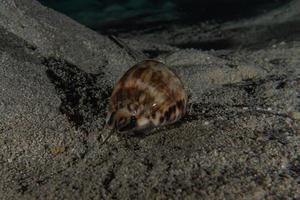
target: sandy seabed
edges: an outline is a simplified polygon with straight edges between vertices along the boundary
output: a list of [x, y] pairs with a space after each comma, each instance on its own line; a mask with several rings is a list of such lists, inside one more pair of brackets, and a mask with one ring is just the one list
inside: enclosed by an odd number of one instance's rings
[[300, 197], [300, 21], [298, 10], [300, 1], [295, 0], [286, 6], [253, 18], [219, 24], [205, 23], [194, 25], [171, 25], [149, 31], [122, 33], [118, 37], [132, 48], [132, 52], [142, 52], [149, 57], [162, 61], [175, 71], [182, 79], [190, 96], [190, 111], [180, 123], [155, 130], [152, 134], [125, 139], [115, 134], [103, 147], [101, 143], [107, 132], [103, 128], [108, 98], [116, 80], [139, 59], [107, 37], [95, 32], [52, 10], [44, 7], [33, 0], [0, 0], [0, 179], [0, 199], [189, 199], [296, 199]]

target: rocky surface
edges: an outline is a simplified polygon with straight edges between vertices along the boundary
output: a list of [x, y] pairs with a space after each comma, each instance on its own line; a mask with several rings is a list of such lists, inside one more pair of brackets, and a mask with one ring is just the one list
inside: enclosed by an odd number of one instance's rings
[[132, 57], [127, 48], [122, 48], [109, 38], [88, 29], [61, 14], [46, 8], [32, 0], [0, 0], [0, 175], [0, 195], [1, 199], [159, 199], [249, 199], [300, 198], [300, 44], [299, 15], [298, 10], [300, 1], [292, 1], [284, 7], [254, 18], [220, 24], [202, 24], [190, 26], [175, 26], [144, 32], [134, 32], [118, 35], [135, 51], [141, 51], [149, 56], [163, 61], [181, 76], [190, 95], [190, 111], [182, 121], [172, 126], [161, 128], [148, 135], [125, 138], [115, 134], [105, 145], [101, 146], [103, 138], [108, 134], [103, 128], [107, 101], [115, 81], [133, 64], [138, 61], [138, 57]]

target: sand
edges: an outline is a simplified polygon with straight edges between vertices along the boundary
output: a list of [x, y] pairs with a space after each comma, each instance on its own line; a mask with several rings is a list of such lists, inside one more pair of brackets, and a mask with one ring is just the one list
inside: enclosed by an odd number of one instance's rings
[[130, 66], [139, 61], [139, 57], [133, 57], [127, 49], [119, 46], [108, 37], [81, 25], [67, 17], [43, 6], [33, 0], [0, 0], [0, 193], [0, 199], [189, 199], [295, 199], [300, 197], [300, 34], [298, 9], [300, 1], [294, 0], [289, 5], [253, 18], [221, 24], [175, 25], [152, 31], [123, 33], [118, 36], [134, 51], [143, 52], [149, 57], [163, 61], [181, 77], [190, 96], [190, 110], [186, 117], [176, 124], [158, 129], [151, 134], [125, 138], [115, 134], [105, 145], [101, 146], [103, 138], [108, 134], [103, 127], [108, 99], [115, 82]]

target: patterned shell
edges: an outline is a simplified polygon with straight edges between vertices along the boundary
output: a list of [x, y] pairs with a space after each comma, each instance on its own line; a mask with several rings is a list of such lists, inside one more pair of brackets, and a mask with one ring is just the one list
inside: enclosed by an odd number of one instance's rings
[[137, 64], [128, 70], [117, 83], [111, 95], [109, 109], [106, 121], [107, 127], [122, 132], [141, 132], [160, 126], [173, 123], [180, 119], [186, 112], [187, 96], [183, 85], [179, 77], [170, 70], [167, 66], [160, 62], [153, 60], [146, 60]]

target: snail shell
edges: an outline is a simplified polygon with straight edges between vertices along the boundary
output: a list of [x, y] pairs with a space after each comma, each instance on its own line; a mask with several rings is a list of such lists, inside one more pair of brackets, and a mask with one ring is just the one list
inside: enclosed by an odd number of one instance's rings
[[121, 78], [117, 83], [110, 98], [109, 109], [106, 120], [106, 124], [108, 128], [117, 130], [119, 132], [138, 132], [173, 123], [179, 120], [186, 113], [187, 95], [182, 82], [177, 75], [170, 70], [167, 66], [160, 62], [153, 60], [145, 60], [131, 67]]

